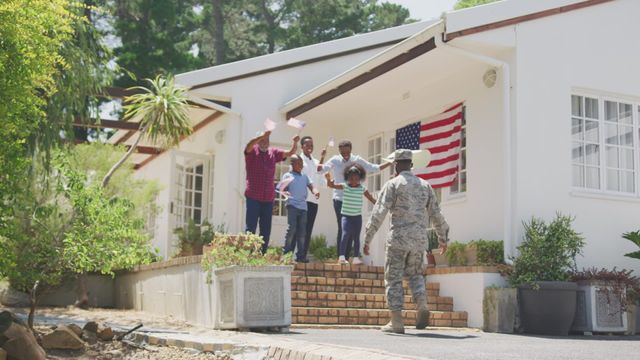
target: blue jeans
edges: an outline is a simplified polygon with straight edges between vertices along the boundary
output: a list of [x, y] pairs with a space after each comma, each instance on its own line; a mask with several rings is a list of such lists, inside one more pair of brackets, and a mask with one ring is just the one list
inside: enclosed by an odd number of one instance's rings
[[304, 246], [306, 234], [307, 210], [298, 209], [292, 206], [287, 206], [287, 214], [288, 226], [285, 238], [284, 254], [285, 253], [293, 252], [296, 248], [296, 244], [298, 249], [296, 255], [296, 261], [300, 261], [304, 259], [305, 244]]
[[360, 235], [362, 224], [362, 216], [360, 215], [352, 216], [342, 215], [342, 238], [339, 255], [347, 257], [348, 252], [353, 246], [354, 257], [360, 257]]
[[264, 241], [262, 248], [262, 252], [265, 253], [268, 247], [271, 232], [272, 220], [273, 202], [263, 202], [251, 199], [247, 196], [246, 201], [247, 210], [246, 213], [246, 226], [245, 231], [257, 234], [256, 230], [259, 222], [260, 230], [259, 234], [263, 237]]
[[[334, 199], [333, 201], [334, 209], [336, 216], [338, 232], [336, 243], [337, 248], [339, 253], [340, 253], [342, 238], [343, 238], [342, 219], [341, 209], [342, 207], [342, 201]], [[349, 254], [351, 253], [351, 244], [347, 244], [345, 255], [346, 258], [349, 258]]]
[[307, 209], [308, 207], [307, 213], [306, 234], [304, 242], [304, 248], [303, 255], [302, 259], [306, 259], [308, 253], [312, 232], [316, 217], [318, 209], [318, 204], [310, 202], [307, 202]]

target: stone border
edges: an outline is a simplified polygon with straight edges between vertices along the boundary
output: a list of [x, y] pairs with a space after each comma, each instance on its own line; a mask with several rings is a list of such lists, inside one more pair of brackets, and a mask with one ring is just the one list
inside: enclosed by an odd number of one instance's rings
[[216, 275], [220, 275], [229, 273], [240, 272], [291, 272], [295, 266], [287, 265], [275, 265], [253, 266], [244, 266], [234, 265], [230, 266], [213, 270]]
[[472, 273], [499, 273], [498, 267], [494, 266], [456, 266], [452, 267], [428, 268], [426, 272], [427, 275], [444, 275], [449, 274]]

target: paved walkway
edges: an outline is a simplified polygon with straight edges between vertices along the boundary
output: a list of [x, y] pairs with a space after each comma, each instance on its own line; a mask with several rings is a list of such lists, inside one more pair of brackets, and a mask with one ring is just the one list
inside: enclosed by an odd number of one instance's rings
[[[474, 329], [447, 329], [410, 330], [404, 335], [389, 335], [373, 329], [342, 329], [292, 328], [289, 334], [272, 334], [225, 331], [217, 331], [189, 324], [173, 319], [140, 312], [99, 309], [87, 311], [70, 308], [58, 309], [41, 309], [36, 319], [37, 323], [45, 324], [74, 322], [82, 325], [89, 320], [108, 323], [118, 328], [127, 329], [139, 323], [146, 325], [136, 333], [137, 340], [156, 345], [168, 345], [212, 351], [217, 350], [235, 354], [234, 359], [261, 360], [267, 355], [278, 360], [313, 360], [338, 359], [361, 360], [440, 359], [509, 359], [561, 359], [600, 360], [604, 359], [627, 360], [640, 360], [640, 336], [585, 336], [564, 338], [484, 333]], [[9, 309], [23, 313], [25, 309]]]
[[431, 359], [476, 359], [480, 360], [515, 359], [588, 359], [599, 360], [606, 359], [627, 360], [640, 360], [640, 336], [580, 336], [564, 338], [486, 333], [470, 329], [462, 330], [428, 330], [424, 331], [410, 330], [404, 335], [386, 335], [377, 330], [333, 329], [292, 329], [291, 334], [271, 335], [275, 337], [293, 339], [325, 344], [331, 344], [381, 350], [396, 354], [413, 357]]

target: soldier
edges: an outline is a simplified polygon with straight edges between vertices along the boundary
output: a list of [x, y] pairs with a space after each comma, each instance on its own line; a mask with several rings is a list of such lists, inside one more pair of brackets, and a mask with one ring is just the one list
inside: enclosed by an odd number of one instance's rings
[[396, 177], [386, 182], [376, 203], [366, 227], [364, 254], [368, 256], [370, 243], [385, 218], [387, 212], [391, 211], [391, 226], [386, 242], [385, 273], [385, 283], [388, 306], [391, 312], [391, 322], [382, 328], [382, 332], [404, 333], [402, 313], [404, 300], [403, 275], [408, 277], [413, 299], [418, 307], [416, 329], [424, 329], [427, 325], [429, 315], [423, 271], [423, 257], [428, 245], [427, 231], [431, 219], [435, 227], [442, 254], [447, 250], [447, 235], [449, 227], [440, 211], [438, 201], [432, 188], [427, 182], [410, 172], [412, 165], [412, 150], [399, 149], [394, 152], [394, 160]]

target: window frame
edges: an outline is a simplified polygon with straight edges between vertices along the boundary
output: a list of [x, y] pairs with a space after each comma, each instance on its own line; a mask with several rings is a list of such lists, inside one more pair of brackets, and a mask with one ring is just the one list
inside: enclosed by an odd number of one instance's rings
[[[573, 168], [574, 164], [572, 155], [570, 155], [571, 171], [571, 175], [570, 184], [572, 193], [581, 194], [591, 194], [604, 196], [609, 198], [632, 199], [640, 199], [640, 100], [632, 98], [627, 96], [578, 90], [573, 89], [570, 93], [568, 115], [571, 124], [574, 117], [572, 110], [572, 100], [573, 96], [596, 99], [598, 103], [598, 120], [599, 132], [598, 137], [599, 157], [599, 188], [590, 188], [586, 187], [586, 174], [585, 172], [584, 186], [576, 186], [573, 181], [574, 172]], [[632, 140], [633, 169], [634, 181], [633, 179], [634, 192], [629, 192], [612, 190], [608, 190], [607, 170], [611, 167], [608, 167], [606, 149], [612, 144], [607, 144], [606, 139], [606, 125], [611, 123], [605, 120], [605, 102], [615, 102], [619, 108], [620, 104], [626, 104], [631, 105], [632, 129]], [[569, 130], [570, 145], [570, 152], [573, 151], [573, 134]], [[623, 146], [614, 144], [614, 146], [619, 149]], [[614, 169], [618, 171], [622, 169], [618, 166]], [[585, 156], [585, 163], [582, 165], [586, 167], [586, 153]], [[620, 160], [620, 154], [618, 154], [618, 163]], [[586, 113], [581, 118], [586, 118]]]
[[[286, 222], [287, 216], [286, 201], [283, 196], [283, 195], [276, 191], [276, 192], [273, 204], [272, 216], [276, 223], [280, 223], [282, 221]], [[290, 170], [289, 158], [288, 158], [283, 161], [275, 163], [274, 182], [274, 188], [281, 181], [282, 175]], [[285, 148], [285, 145], [279, 144], [273, 144], [270, 146], [275, 147], [280, 149]]]
[[[458, 185], [459, 190], [462, 186], [461, 173], [465, 173], [464, 182], [464, 191], [452, 191], [453, 185], [445, 188], [433, 189], [441, 191], [436, 191], [440, 203], [451, 203], [466, 200], [466, 196], [468, 191], [469, 182], [468, 167], [468, 134], [467, 105], [463, 103], [462, 108], [461, 131], [461, 137], [460, 158], [459, 160], [460, 168], [455, 179]], [[463, 153], [465, 159], [464, 164], [464, 168], [462, 168], [462, 161]]]

